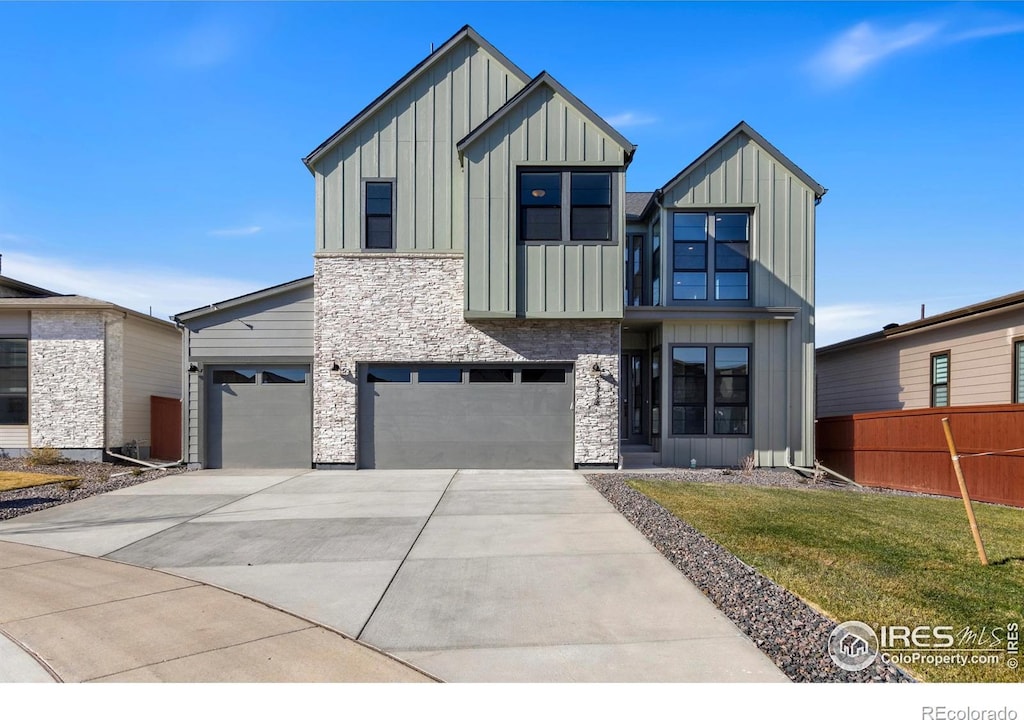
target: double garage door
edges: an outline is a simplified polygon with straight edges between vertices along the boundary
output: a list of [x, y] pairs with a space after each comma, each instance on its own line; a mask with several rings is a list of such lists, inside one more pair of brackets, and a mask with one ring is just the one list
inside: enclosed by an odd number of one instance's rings
[[[359, 379], [358, 465], [364, 468], [571, 468], [573, 463], [574, 387], [572, 365], [470, 366], [411, 364], [362, 366]], [[312, 438], [312, 392], [309, 365], [237, 365], [206, 367], [207, 401], [206, 467], [310, 467]]]
[[365, 365], [360, 374], [359, 419], [359, 466], [382, 468], [571, 468], [573, 461], [573, 408], [574, 390], [572, 365], [500, 366], [406, 365]]
[[272, 366], [250, 365], [208, 366], [205, 371], [207, 386], [207, 420], [206, 467], [244, 468], [267, 467], [308, 468], [311, 464], [312, 416], [312, 397], [309, 365]]

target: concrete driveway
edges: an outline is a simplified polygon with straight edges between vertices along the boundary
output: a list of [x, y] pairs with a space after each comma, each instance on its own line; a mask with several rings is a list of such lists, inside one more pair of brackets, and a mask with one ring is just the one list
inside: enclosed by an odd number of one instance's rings
[[0, 523], [0, 539], [121, 561], [232, 590], [345, 633], [449, 681], [759, 681], [785, 681], [784, 675], [575, 471], [225, 471], [177, 475]]

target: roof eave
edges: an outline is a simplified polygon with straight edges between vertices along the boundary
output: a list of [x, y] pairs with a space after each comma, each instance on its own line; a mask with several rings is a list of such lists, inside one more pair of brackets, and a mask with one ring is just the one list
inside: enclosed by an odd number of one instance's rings
[[312, 284], [314, 279], [313, 275], [301, 278], [283, 283], [205, 306], [182, 312], [172, 316], [173, 320], [180, 324], [184, 322], [245, 304], [251, 302], [281, 294]]

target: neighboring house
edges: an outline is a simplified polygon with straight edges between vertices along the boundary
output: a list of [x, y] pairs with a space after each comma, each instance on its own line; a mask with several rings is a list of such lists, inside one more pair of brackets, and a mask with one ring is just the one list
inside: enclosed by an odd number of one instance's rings
[[[661, 188], [650, 193], [627, 193], [625, 174], [637, 148], [545, 71], [532, 78], [472, 29], [466, 26], [303, 159], [316, 181], [316, 239], [312, 287], [308, 279], [177, 316], [188, 329], [187, 457], [195, 465], [247, 464], [246, 448], [264, 447], [261, 458], [306, 466], [303, 455], [273, 451], [282, 428], [302, 429], [314, 467], [584, 467], [617, 465], [624, 447], [647, 448], [661, 464], [735, 465], [752, 452], [761, 466], [813, 463], [814, 291], [815, 208], [826, 190], [746, 124], [740, 123]], [[295, 370], [292, 384], [307, 383], [282, 410], [272, 410], [276, 368]], [[298, 397], [311, 391], [311, 411]]]
[[901, 325], [892, 324], [877, 332], [821, 348], [817, 352], [817, 415], [821, 417], [890, 410], [1024, 403], [1024, 291], [1012, 294]]
[[[0, 276], [0, 451], [11, 456], [23, 455], [34, 447], [53, 446], [69, 459], [102, 460], [105, 451], [128, 452], [143, 458], [149, 458], [153, 441], [151, 430], [151, 396], [172, 398], [176, 404], [180, 396], [181, 337], [175, 325], [107, 302], [76, 295], [63, 295]], [[177, 424], [170, 426], [170, 441], [176, 449], [181, 445]], [[178, 460], [180, 449], [164, 459]]]

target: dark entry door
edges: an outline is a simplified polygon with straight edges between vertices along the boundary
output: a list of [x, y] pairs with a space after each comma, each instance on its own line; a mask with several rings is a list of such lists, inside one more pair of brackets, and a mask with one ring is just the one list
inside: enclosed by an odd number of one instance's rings
[[648, 427], [646, 407], [647, 397], [646, 353], [642, 351], [629, 351], [622, 354], [620, 368], [620, 438], [626, 443], [643, 444], [648, 443]]

